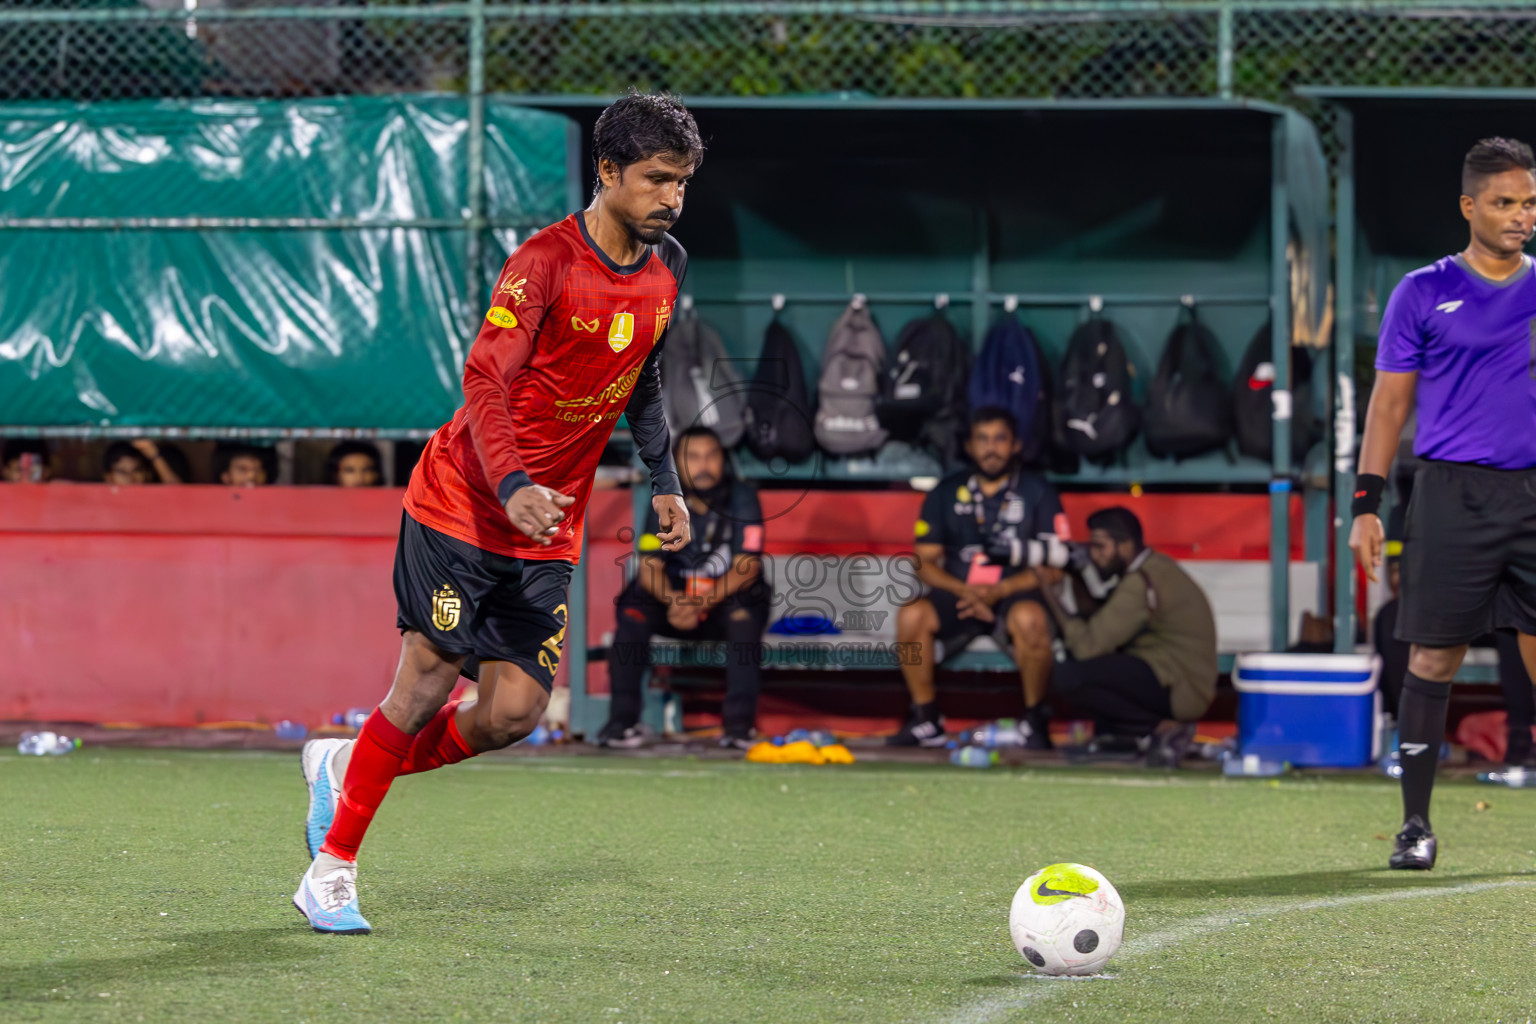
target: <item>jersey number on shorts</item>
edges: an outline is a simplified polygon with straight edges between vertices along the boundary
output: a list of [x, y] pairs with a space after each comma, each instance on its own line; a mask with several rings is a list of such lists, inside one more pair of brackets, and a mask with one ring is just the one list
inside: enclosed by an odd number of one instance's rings
[[[557, 673], [562, 656], [563, 643], [566, 633], [566, 627], [562, 626], [559, 631], [544, 641], [538, 656], [539, 664], [549, 672], [552, 677]], [[554, 609], [554, 615], [559, 618], [562, 623], [568, 623], [568, 607], [563, 603]]]

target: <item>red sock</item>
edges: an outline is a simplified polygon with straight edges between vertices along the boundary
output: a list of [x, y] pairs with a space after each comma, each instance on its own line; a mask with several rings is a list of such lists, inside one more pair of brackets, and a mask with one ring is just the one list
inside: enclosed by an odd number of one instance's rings
[[475, 755], [463, 738], [455, 722], [455, 713], [461, 702], [453, 701], [444, 706], [424, 728], [416, 735], [409, 751], [399, 768], [398, 775], [405, 775], [428, 771], [464, 760]]
[[376, 708], [365, 722], [353, 747], [332, 824], [322, 845], [322, 851], [345, 860], [355, 860], [358, 848], [375, 813], [388, 791], [412, 743], [412, 736], [398, 729]]

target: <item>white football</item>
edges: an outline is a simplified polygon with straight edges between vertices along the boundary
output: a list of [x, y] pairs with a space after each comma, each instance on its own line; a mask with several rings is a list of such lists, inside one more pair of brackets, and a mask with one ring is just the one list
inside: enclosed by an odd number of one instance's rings
[[1010, 913], [1010, 933], [1016, 949], [1037, 970], [1048, 975], [1086, 975], [1098, 972], [1120, 947], [1123, 938], [1124, 904], [1110, 881], [1091, 867], [1065, 862], [1044, 867], [1028, 878], [1015, 894]]

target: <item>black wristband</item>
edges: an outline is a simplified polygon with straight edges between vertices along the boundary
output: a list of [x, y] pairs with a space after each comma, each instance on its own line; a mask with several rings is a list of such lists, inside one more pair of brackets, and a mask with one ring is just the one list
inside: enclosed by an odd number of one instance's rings
[[530, 477], [525, 471], [519, 470], [505, 476], [497, 488], [497, 495], [502, 505], [506, 504], [515, 492], [532, 484]]
[[1363, 515], [1379, 515], [1386, 481], [1384, 477], [1373, 474], [1357, 474], [1351, 509], [1352, 515], [1357, 517]]

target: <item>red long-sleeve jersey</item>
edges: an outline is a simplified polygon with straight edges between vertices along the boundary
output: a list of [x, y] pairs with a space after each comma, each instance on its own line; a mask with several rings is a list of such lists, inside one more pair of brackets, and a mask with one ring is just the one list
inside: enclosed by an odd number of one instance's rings
[[[617, 266], [590, 238], [580, 212], [531, 236], [507, 259], [486, 317], [465, 364], [463, 387], [466, 401], [450, 422], [435, 432], [413, 473], [404, 499], [407, 513], [424, 525], [491, 552], [530, 559], [578, 561], [582, 543], [585, 507], [598, 461], [619, 416], [625, 412], [657, 493], [680, 493], [662, 411], [657, 355], [686, 269], [686, 252], [669, 235], [630, 266]], [[531, 481], [576, 498], [548, 547], [527, 538], [510, 523], [503, 504], [517, 488]]]

